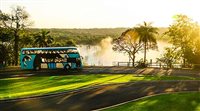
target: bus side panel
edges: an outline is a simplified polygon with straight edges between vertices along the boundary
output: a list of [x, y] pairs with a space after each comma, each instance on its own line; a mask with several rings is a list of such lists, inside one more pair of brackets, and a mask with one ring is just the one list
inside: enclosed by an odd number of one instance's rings
[[21, 69], [34, 69], [34, 64], [33, 66], [36, 55], [20, 55], [20, 63]]
[[56, 68], [56, 63], [55, 62], [52, 62], [48, 63], [48, 69], [56, 69], [57, 67]]
[[76, 63], [71, 63], [71, 69], [76, 69], [77, 67], [76, 68]]
[[80, 55], [78, 54], [68, 54], [69, 58], [80, 58]]
[[82, 68], [82, 61], [80, 55], [81, 54], [76, 53], [74, 54], [68, 54], [69, 58], [80, 58], [81, 62], [80, 60], [80, 66], [78, 68], [76, 63], [72, 63], [71, 65], [71, 69]]
[[69, 65], [71, 69], [76, 69], [77, 68], [76, 63], [70, 63], [67, 62], [63, 63], [63, 65], [64, 66], [63, 69], [66, 65]]

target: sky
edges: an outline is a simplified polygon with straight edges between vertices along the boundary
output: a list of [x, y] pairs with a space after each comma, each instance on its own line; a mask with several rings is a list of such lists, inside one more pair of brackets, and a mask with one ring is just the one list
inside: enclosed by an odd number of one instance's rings
[[0, 0], [0, 8], [3, 12], [10, 13], [11, 7], [17, 5], [24, 6], [26, 11], [29, 13], [31, 21], [35, 22], [32, 27], [35, 28], [105, 28], [128, 27], [133, 27], [136, 25], [144, 22], [142, 21], [153, 22], [153, 26], [162, 27], [166, 27], [170, 25], [173, 21], [172, 17], [177, 14], [184, 14], [196, 21], [200, 23], [200, 0]]

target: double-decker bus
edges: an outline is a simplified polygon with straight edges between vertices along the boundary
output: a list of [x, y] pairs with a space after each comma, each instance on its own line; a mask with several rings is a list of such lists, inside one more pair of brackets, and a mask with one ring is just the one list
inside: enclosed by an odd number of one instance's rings
[[20, 52], [20, 63], [21, 69], [30, 69], [39, 70], [42, 68], [54, 69], [59, 68], [63, 68], [67, 70], [74, 69], [82, 69], [82, 57], [81, 57], [77, 48], [78, 47], [47, 47], [43, 48], [22, 48]]

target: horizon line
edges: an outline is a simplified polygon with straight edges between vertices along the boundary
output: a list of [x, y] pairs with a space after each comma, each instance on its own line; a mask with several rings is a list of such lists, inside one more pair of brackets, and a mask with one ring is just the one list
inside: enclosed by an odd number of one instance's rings
[[[133, 27], [109, 27], [111, 28], [107, 27], [102, 27], [98, 28], [98, 27], [84, 28], [68, 28], [66, 27], [67, 28], [59, 27], [61, 28], [57, 27], [53, 28], [55, 27], [45, 27], [47, 28], [43, 27], [45, 28], [38, 27], [40, 28], [34, 27], [30, 27], [26, 29], [116, 29], [125, 28], [123, 29], [135, 28]], [[165, 27], [161, 26], [163, 27], [156, 27], [159, 28], [167, 28], [169, 27]]]

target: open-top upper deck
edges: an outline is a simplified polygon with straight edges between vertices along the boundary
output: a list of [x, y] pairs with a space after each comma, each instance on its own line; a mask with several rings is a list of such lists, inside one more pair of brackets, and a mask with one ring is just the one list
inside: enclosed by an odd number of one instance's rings
[[77, 47], [42, 47], [38, 48], [22, 48], [21, 51], [26, 50], [67, 50], [68, 49], [77, 50]]
[[54, 54], [58, 53], [58, 54], [73, 53], [78, 53], [79, 52], [77, 47], [43, 47], [41, 48], [22, 48], [21, 50], [21, 54]]

